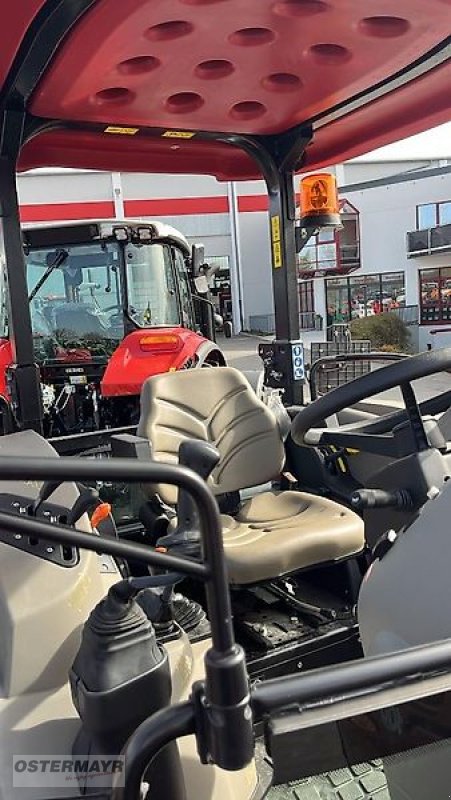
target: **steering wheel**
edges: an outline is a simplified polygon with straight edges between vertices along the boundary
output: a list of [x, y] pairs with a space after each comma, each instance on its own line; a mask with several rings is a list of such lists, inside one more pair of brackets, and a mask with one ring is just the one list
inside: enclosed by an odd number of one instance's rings
[[[440, 413], [451, 406], [451, 391], [444, 392], [418, 405], [411, 385], [412, 381], [451, 369], [451, 348], [438, 350], [426, 352], [386, 366], [362, 376], [322, 396], [297, 413], [291, 425], [291, 436], [296, 444], [313, 446], [330, 445], [361, 450], [376, 454], [400, 457], [411, 452], [419, 452], [430, 447], [421, 414]], [[382, 392], [400, 386], [406, 410], [389, 414], [374, 421], [334, 427], [324, 427], [324, 421], [346, 408]], [[395, 436], [407, 418], [407, 437]]]

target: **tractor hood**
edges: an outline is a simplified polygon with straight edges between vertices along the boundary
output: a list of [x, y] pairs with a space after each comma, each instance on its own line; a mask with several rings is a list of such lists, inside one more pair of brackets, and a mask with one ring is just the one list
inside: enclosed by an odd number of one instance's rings
[[221, 0], [24, 0], [9, 5], [3, 19], [0, 53], [0, 76], [2, 109], [26, 109], [28, 117], [19, 165], [20, 170], [48, 166], [148, 172], [211, 174], [222, 180], [260, 178], [260, 170], [249, 151], [241, 149], [240, 135], [267, 137], [304, 126], [314, 134], [298, 169], [311, 170], [350, 158], [449, 120], [451, 0]]

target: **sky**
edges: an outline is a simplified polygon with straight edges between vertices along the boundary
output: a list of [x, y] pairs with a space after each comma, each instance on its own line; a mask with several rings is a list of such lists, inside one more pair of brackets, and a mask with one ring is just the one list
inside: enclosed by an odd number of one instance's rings
[[427, 131], [421, 134], [400, 141], [354, 159], [356, 161], [383, 160], [406, 160], [419, 158], [430, 159], [451, 159], [451, 122], [445, 124]]

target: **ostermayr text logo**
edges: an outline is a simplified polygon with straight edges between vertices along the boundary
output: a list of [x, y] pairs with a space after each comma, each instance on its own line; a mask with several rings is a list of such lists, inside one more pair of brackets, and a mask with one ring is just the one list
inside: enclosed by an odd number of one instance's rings
[[42, 787], [49, 788], [66, 786], [71, 783], [100, 787], [110, 787], [113, 783], [117, 786], [124, 786], [125, 768], [124, 759], [117, 755], [104, 755], [100, 756], [86, 755], [74, 756], [70, 755], [21, 755], [13, 756], [13, 787], [22, 788], [31, 788]]

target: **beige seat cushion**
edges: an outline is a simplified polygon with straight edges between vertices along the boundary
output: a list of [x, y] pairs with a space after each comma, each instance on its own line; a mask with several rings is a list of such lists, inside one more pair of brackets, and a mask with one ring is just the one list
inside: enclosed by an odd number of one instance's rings
[[308, 567], [349, 557], [360, 552], [364, 546], [364, 522], [352, 511], [330, 500], [305, 493], [289, 491], [283, 492], [272, 491], [258, 494], [244, 504], [235, 518], [222, 514], [224, 544], [230, 582], [236, 584], [254, 583], [273, 578]]

